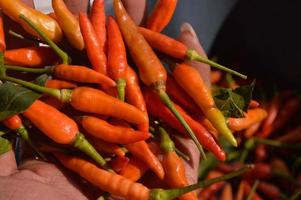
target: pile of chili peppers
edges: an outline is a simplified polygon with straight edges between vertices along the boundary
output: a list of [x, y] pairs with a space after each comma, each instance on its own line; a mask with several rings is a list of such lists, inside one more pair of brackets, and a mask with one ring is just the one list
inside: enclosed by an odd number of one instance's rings
[[[43, 95], [32, 103], [25, 111], [9, 116], [0, 123], [19, 135], [32, 149], [41, 160], [54, 159], [69, 169], [99, 188], [109, 196], [132, 200], [207, 199], [297, 199], [301, 192], [300, 157], [297, 152], [300, 147], [300, 120], [297, 116], [301, 104], [300, 97], [293, 92], [280, 92], [270, 100], [260, 101], [251, 100], [243, 117], [225, 117], [214, 101], [211, 88], [195, 68], [184, 61], [195, 61], [204, 63], [218, 69], [211, 72], [211, 84], [234, 89], [240, 86], [233, 78], [229, 79], [230, 74], [236, 75], [238, 80], [247, 79], [245, 75], [225, 67], [190, 49], [184, 44], [160, 32], [168, 25], [176, 8], [177, 0], [158, 0], [144, 27], [138, 27], [128, 14], [120, 0], [113, 0], [115, 17], [110, 16], [106, 17], [104, 0], [94, 0], [90, 14], [80, 13], [78, 17], [74, 16], [62, 0], [52, 0], [53, 13], [47, 15], [31, 8], [19, 0], [0, 0], [1, 12], [23, 27], [30, 35], [25, 36], [13, 30], [4, 30], [1, 16], [0, 21], [0, 79], [4, 85], [13, 83]], [[181, 149], [177, 141], [178, 137], [192, 139], [191, 147], [200, 152], [199, 183], [192, 184], [185, 170], [187, 165], [191, 165], [191, 156]], [[31, 40], [32, 46], [6, 50], [5, 32], [23, 40]], [[36, 84], [35, 77], [27, 74], [50, 75], [42, 84]], [[154, 184], [149, 183], [150, 176], [153, 180]]]

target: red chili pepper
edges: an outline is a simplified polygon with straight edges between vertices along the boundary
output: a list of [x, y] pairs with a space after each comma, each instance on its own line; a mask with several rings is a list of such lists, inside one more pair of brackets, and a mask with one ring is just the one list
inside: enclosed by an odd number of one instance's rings
[[5, 64], [10, 65], [14, 65], [26, 67], [43, 67], [47, 65], [53, 65], [59, 62], [59, 59], [55, 52], [50, 48], [48, 47], [25, 47], [27, 48], [14, 49], [5, 51], [4, 56]]
[[301, 135], [300, 133], [301, 129], [301, 125], [300, 125], [295, 128], [287, 132], [286, 132], [281, 136], [276, 138], [276, 140], [281, 142], [288, 143], [296, 143], [300, 141], [301, 141]]
[[201, 112], [200, 110], [193, 100], [178, 84], [174, 79], [172, 76], [168, 76], [166, 84], [166, 88], [167, 92], [174, 101], [187, 110], [188, 110], [191, 112]]
[[0, 10], [0, 52], [3, 52], [6, 48], [5, 36], [4, 31], [3, 22], [2, 13]]
[[189, 48], [184, 44], [168, 36], [145, 28], [139, 27], [139, 31], [154, 49], [155, 49], [170, 56], [181, 59], [187, 59], [193, 61], [198, 61], [212, 66], [220, 70], [222, 70], [232, 74], [234, 74], [244, 79], [248, 78], [244, 75], [240, 73], [225, 67], [198, 54], [195, 50], [191, 49], [187, 49]]
[[62, 89], [73, 89], [77, 87], [78, 87], [77, 84], [70, 82], [61, 80], [51, 79], [52, 80], [47, 80], [45, 84], [45, 87], [49, 88]]
[[270, 165], [269, 164], [261, 163], [256, 163], [254, 169], [247, 173], [243, 175], [245, 177], [251, 179], [270, 179], [268, 178], [272, 177], [272, 170]]
[[167, 73], [164, 67], [152, 49], [141, 34], [140, 34], [136, 25], [130, 17], [126, 11], [121, 1], [122, 0], [114, 0], [114, 7], [115, 15], [121, 31], [123, 35], [133, 59], [137, 67], [138, 67], [141, 80], [148, 86], [153, 86], [158, 94], [159, 94], [160, 98], [164, 103], [173, 113], [176, 117], [183, 125], [197, 146], [201, 153], [203, 157], [207, 157], [206, 156], [200, 144], [191, 129], [183, 118], [174, 107], [165, 91], [166, 80], [167, 78]]
[[270, 183], [262, 181], [261, 180], [258, 186], [258, 191], [264, 195], [264, 196], [270, 198], [268, 199], [279, 200], [281, 196], [281, 192], [279, 188], [276, 186]]
[[224, 188], [220, 198], [220, 200], [233, 200], [232, 188], [231, 184], [227, 183]]
[[[252, 188], [251, 187], [249, 184], [250, 183], [245, 182], [244, 186], [243, 184], [243, 189], [244, 193], [243, 191], [245, 197], [247, 197], [250, 193]], [[262, 200], [262, 198], [256, 193], [254, 193], [252, 199], [253, 200]]]
[[127, 60], [126, 50], [123, 41], [121, 33], [117, 24], [113, 17], [110, 16], [108, 20], [108, 73], [111, 78], [116, 81], [117, 85], [118, 96], [120, 100], [124, 101], [125, 97], [126, 78]]
[[158, 0], [148, 20], [147, 27], [152, 30], [158, 32], [160, 32], [165, 28], [172, 18], [173, 15], [176, 8], [177, 2], [177, 0]]
[[87, 53], [94, 70], [103, 74], [107, 74], [107, 61], [106, 56], [101, 45], [98, 37], [96, 34], [91, 22], [87, 16], [87, 15], [81, 12], [79, 15], [79, 19], [81, 31], [83, 36]]
[[[156, 94], [150, 90], [145, 90], [144, 95], [148, 110], [152, 115], [161, 119], [165, 121], [168, 125], [172, 127], [178, 131], [184, 134], [186, 134], [184, 127], [183, 127], [169, 110], [164, 105]], [[207, 149], [213, 153], [218, 159], [224, 161], [226, 158], [225, 152], [220, 148], [211, 135], [203, 126], [194, 120], [181, 108], [177, 105], [175, 103], [175, 106], [193, 130], [195, 132], [196, 136], [201, 144]]]
[[260, 106], [260, 103], [259, 102], [255, 100], [251, 100], [249, 105], [249, 109], [256, 108]]
[[106, 52], [106, 40], [107, 36], [106, 31], [106, 25], [105, 6], [105, 1], [103, 0], [94, 0], [93, 2], [91, 11], [90, 16], [91, 22], [93, 26], [97, 37], [98, 37], [100, 46], [103, 52]]
[[222, 72], [218, 70], [214, 70], [216, 71], [211, 71], [210, 77], [211, 83], [211, 84], [215, 84], [219, 82], [221, 80], [222, 76]]
[[260, 127], [262, 123], [261, 122], [257, 122], [259, 123], [254, 124], [245, 130], [244, 136], [247, 138], [251, 138], [252, 136], [256, 134]]
[[[225, 182], [218, 182], [220, 183], [216, 183], [210, 186], [205, 188], [200, 192], [199, 197], [202, 199], [207, 199], [211, 196], [214, 196], [216, 192], [222, 188], [225, 184]], [[206, 179], [210, 179], [218, 177], [223, 175], [224, 174], [218, 171], [210, 171]]]
[[109, 164], [115, 172], [119, 173], [124, 168], [128, 165], [129, 161], [129, 158], [128, 158], [124, 156], [122, 157], [116, 157], [112, 159], [109, 163]]

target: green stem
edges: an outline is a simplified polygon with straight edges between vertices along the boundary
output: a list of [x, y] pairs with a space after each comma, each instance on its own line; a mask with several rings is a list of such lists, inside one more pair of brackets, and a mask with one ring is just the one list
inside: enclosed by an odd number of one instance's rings
[[5, 76], [6, 72], [4, 65], [4, 53], [2, 52], [0, 52], [0, 76]]
[[259, 180], [256, 180], [253, 185], [251, 190], [246, 200], [251, 200], [252, 199], [255, 192], [258, 186], [259, 182]]
[[19, 17], [20, 18], [26, 22], [30, 27], [36, 31], [43, 40], [47, 42], [47, 43], [57, 54], [62, 60], [62, 63], [65, 64], [69, 64], [69, 58], [68, 54], [58, 47], [45, 33], [41, 30], [29, 19], [22, 14], [20, 14]]
[[122, 78], [117, 79], [117, 83], [116, 81], [117, 87], [118, 97], [121, 101], [125, 101], [125, 94], [126, 80]]
[[206, 156], [202, 146], [199, 142], [194, 133], [182, 116], [181, 116], [177, 110], [174, 106], [166, 92], [162, 88], [158, 88], [157, 91], [159, 95], [159, 96], [162, 101], [169, 109], [175, 116], [184, 127], [190, 136], [192, 140], [193, 140], [200, 152], [204, 160], [205, 159], [206, 161]]
[[264, 144], [270, 146], [282, 148], [289, 148], [294, 149], [298, 149], [301, 147], [298, 145], [292, 144], [288, 144], [284, 143], [274, 140], [259, 138], [254, 138], [255, 142], [262, 144]]
[[296, 200], [301, 194], [301, 187], [288, 199], [291, 200]]
[[0, 80], [3, 80], [13, 82], [19, 84], [35, 91], [48, 94], [54, 97], [63, 102], [70, 102], [72, 97], [72, 90], [65, 89], [61, 90], [57, 89], [49, 88], [44, 87], [30, 82], [21, 80], [22, 79], [17, 79], [12, 77], [4, 76], [0, 76]]
[[88, 141], [82, 133], [78, 133], [78, 134], [75, 140], [72, 144], [72, 145], [80, 150], [86, 154], [95, 161], [102, 167], [104, 168], [112, 171], [108, 165], [107, 164], [105, 160], [96, 150]]
[[29, 41], [31, 42], [42, 43], [44, 42], [39, 40], [38, 39], [25, 37], [22, 35], [13, 31], [14, 30], [9, 30], [9, 32], [8, 33], [16, 38]]
[[38, 68], [30, 68], [17, 66], [11, 65], [4, 65], [5, 69], [8, 70], [24, 72], [33, 73], [43, 74], [44, 73], [51, 75], [53, 72], [54, 67]]
[[175, 152], [183, 159], [187, 162], [191, 161], [190, 160], [189, 156], [184, 153], [177, 148], [175, 146]]
[[161, 135], [161, 139], [160, 146], [163, 150], [166, 153], [170, 152], [174, 152], [175, 150], [175, 146], [173, 142], [166, 131], [163, 127], [159, 127], [159, 131]]
[[240, 162], [244, 163], [251, 149], [252, 150], [255, 146], [255, 141], [252, 137], [252, 139], [247, 140], [244, 145], [244, 149], [243, 150], [240, 158]]
[[196, 184], [188, 186], [183, 188], [175, 189], [163, 190], [165, 189], [155, 189], [151, 190], [150, 195], [150, 200], [171, 200], [181, 196], [184, 194], [200, 188], [206, 187], [215, 183], [228, 180], [238, 176], [254, 168], [253, 165], [246, 165], [246, 166], [238, 170], [219, 177], [208, 180], [202, 181]]
[[34, 151], [45, 161], [47, 161], [47, 159], [44, 154], [40, 151], [39, 150], [36, 146], [31, 140], [28, 133], [26, 128], [22, 125], [21, 127], [16, 130], [19, 135], [20, 135], [23, 140], [27, 142]]
[[222, 70], [235, 75], [243, 79], [247, 79], [247, 76], [242, 74], [238, 72], [221, 65], [215, 62], [210, 60], [207, 58], [203, 57], [194, 50], [191, 49], [187, 51], [187, 57], [188, 59], [194, 61], [198, 61], [207, 64], [220, 70]]

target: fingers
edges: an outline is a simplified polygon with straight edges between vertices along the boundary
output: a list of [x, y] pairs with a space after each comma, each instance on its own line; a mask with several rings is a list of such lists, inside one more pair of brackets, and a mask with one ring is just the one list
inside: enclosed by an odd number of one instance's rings
[[0, 156], [0, 176], [8, 176], [16, 172], [17, 171], [17, 167], [14, 152], [11, 150], [1, 155]]
[[137, 25], [139, 25], [143, 23], [145, 19], [146, 13], [146, 0], [122, 0], [122, 3], [123, 1], [125, 7], [129, 14]]
[[87, 13], [88, 11], [89, 4], [89, 0], [64, 0], [64, 1], [69, 9], [74, 15], [78, 15], [81, 12]]
[[[200, 43], [196, 34], [192, 26], [188, 23], [184, 23], [181, 27], [181, 33], [179, 39], [179, 40], [185, 44], [191, 49], [192, 49], [196, 50], [199, 54], [207, 57], [207, 56], [203, 48]], [[207, 66], [209, 65], [198, 62], [189, 62], [189, 64], [197, 69], [208, 86], [210, 86], [211, 85], [210, 80], [210, 66]]]

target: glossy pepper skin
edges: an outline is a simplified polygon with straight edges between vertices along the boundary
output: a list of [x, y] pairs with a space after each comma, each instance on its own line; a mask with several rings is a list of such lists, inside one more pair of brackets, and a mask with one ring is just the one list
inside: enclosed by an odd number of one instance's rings
[[59, 58], [56, 54], [51, 48], [47, 47], [24, 47], [26, 48], [13, 49], [5, 51], [4, 56], [4, 60], [5, 64], [10, 65], [15, 65], [19, 66], [36, 68], [43, 67], [46, 65], [53, 65], [59, 62]]
[[173, 15], [178, 1], [176, 0], [158, 0], [153, 11], [150, 16], [148, 20], [147, 27], [148, 28], [152, 30], [157, 32], [161, 32], [168, 24], [172, 18]]
[[61, 40], [62, 36], [62, 31], [60, 27], [56, 21], [52, 18], [32, 8], [31, 8], [20, 0], [0, 0], [0, 8], [1, 6], [3, 12], [12, 19], [17, 22], [28, 32], [33, 35], [38, 36], [36, 32], [29, 27], [24, 21], [19, 18], [19, 15], [22, 14], [28, 18], [32, 20], [32, 22], [38, 26], [49, 38], [55, 42], [59, 42]]
[[0, 10], [0, 52], [3, 52], [6, 48], [5, 36], [4, 32], [3, 21], [2, 13]]
[[122, 4], [121, 0], [114, 0], [114, 8], [117, 21], [119, 25], [120, 29], [129, 48], [131, 56], [132, 56], [139, 70], [139, 74], [141, 79], [146, 85], [150, 86], [154, 86], [157, 84], [161, 84], [165, 85], [167, 77], [167, 73], [162, 64], [152, 49], [148, 44], [144, 38], [139, 32], [137, 27], [128, 14], [127, 14], [125, 9]]
[[69, 10], [65, 4], [63, 0], [52, 0], [52, 6], [57, 20], [56, 20], [59, 24], [68, 40], [72, 47], [73, 47], [79, 50], [83, 50], [85, 45], [84, 46], [84, 41], [81, 33], [79, 24], [78, 20]]
[[91, 22], [94, 28], [96, 34], [99, 40], [99, 43], [101, 48], [105, 53], [106, 49], [106, 41], [107, 37], [106, 30], [106, 24], [105, 5], [105, 0], [94, 0], [93, 2], [90, 16]]

